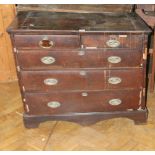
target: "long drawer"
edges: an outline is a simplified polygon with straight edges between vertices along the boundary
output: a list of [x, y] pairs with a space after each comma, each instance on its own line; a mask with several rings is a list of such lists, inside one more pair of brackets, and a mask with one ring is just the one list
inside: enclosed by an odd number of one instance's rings
[[136, 68], [138, 69], [131, 69], [125, 70], [127, 69], [115, 70], [90, 69], [80, 70], [65, 70], [45, 71], [23, 71], [21, 72], [21, 76], [22, 82], [26, 91], [42, 91], [63, 90], [95, 90], [112, 89], [116, 89], [127, 88], [125, 89], [132, 88], [141, 88], [143, 84], [143, 73], [142, 75], [143, 70], [140, 68]]
[[77, 35], [15, 35], [14, 39], [15, 41], [16, 47], [19, 49], [42, 49], [46, 50], [53, 49], [72, 49], [79, 48], [80, 46], [80, 37]]
[[21, 68], [26, 70], [31, 69], [31, 70], [48, 69], [57, 69], [78, 68], [98, 68], [127, 67], [138, 67], [141, 65], [142, 61], [142, 51], [140, 50], [124, 50], [118, 49], [120, 50], [54, 50], [50, 51], [44, 50], [46, 51], [40, 50], [20, 50], [18, 53], [18, 62]]
[[135, 110], [139, 108], [140, 100], [140, 91], [138, 90], [113, 90], [111, 91], [95, 91], [81, 92], [83, 91], [75, 92], [62, 92], [42, 93], [25, 93], [26, 106], [26, 113], [30, 114], [31, 115], [40, 115], [57, 114], [74, 113], [95, 112], [117, 111], [130, 110]]

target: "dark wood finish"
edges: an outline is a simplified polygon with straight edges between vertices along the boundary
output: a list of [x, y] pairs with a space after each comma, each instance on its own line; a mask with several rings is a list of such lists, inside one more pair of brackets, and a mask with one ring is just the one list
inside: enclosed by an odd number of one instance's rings
[[[143, 62], [142, 57], [141, 50], [135, 49], [137, 50], [124, 50], [120, 49], [116, 50], [117, 49], [97, 50], [88, 50], [83, 49], [79, 50], [34, 50], [36, 51], [30, 50], [19, 50], [18, 53], [18, 61], [21, 68], [25, 70], [39, 70], [44, 69], [42, 70], [55, 69], [61, 69], [82, 68], [96, 68], [94, 67], [101, 68], [108, 68], [129, 67], [140, 67]], [[48, 57], [46, 56], [55, 58], [55, 62], [51, 64], [45, 64], [40, 60], [44, 57]], [[121, 61], [118, 63], [112, 63], [108, 62], [108, 58], [112, 56], [116, 56], [121, 58]], [[81, 55], [80, 56], [81, 50], [83, 55]], [[130, 59], [132, 57], [135, 59]]]
[[152, 70], [151, 81], [150, 85], [151, 83], [150, 87], [150, 91], [153, 92], [154, 90], [155, 85], [154, 87], [155, 83], [155, 26], [154, 28], [154, 36], [153, 43], [154, 41], [153, 46], [153, 51], [152, 56], [153, 54], [152, 63]]
[[[96, 70], [73, 70], [67, 71], [69, 70], [63, 71], [64, 70], [48, 71], [22, 71], [21, 73], [21, 77], [24, 87], [26, 91], [42, 91], [60, 90], [58, 91], [65, 90], [95, 90], [112, 89], [135, 88], [139, 88], [141, 87], [143, 83], [142, 76], [142, 71], [141, 69], [119, 70], [102, 70], [94, 69]], [[45, 85], [44, 80], [49, 78], [56, 79], [58, 80], [57, 84], [53, 85]], [[121, 82], [117, 84], [111, 84], [108, 82], [109, 78], [113, 78], [111, 77], [117, 77], [121, 78]], [[82, 71], [84, 71], [86, 75], [80, 75]]]
[[149, 47], [150, 47], [149, 51], [151, 51], [150, 53], [150, 57], [152, 57], [152, 63], [149, 64], [152, 66], [148, 66], [151, 68], [151, 72], [148, 74], [150, 74], [149, 78], [150, 86], [150, 92], [152, 93], [154, 92], [155, 78], [155, 5], [153, 4], [141, 4], [137, 5], [136, 13], [152, 28], [153, 34], [152, 33], [153, 37], [151, 37], [150, 43], [153, 42], [153, 45], [150, 44]]
[[[146, 82], [147, 36], [150, 30], [140, 18], [134, 13], [79, 13], [33, 12], [19, 12], [16, 18], [7, 30], [12, 35], [12, 42], [14, 46], [14, 52], [22, 97], [25, 111], [24, 119], [25, 127], [37, 127], [40, 122], [48, 120], [64, 120], [77, 122], [83, 124], [90, 124], [103, 119], [107, 119], [117, 117], [125, 117], [133, 119], [136, 122], [146, 122], [147, 117], [146, 102]], [[55, 61], [51, 64], [44, 64], [41, 59], [48, 56], [53, 57]], [[109, 47], [106, 42], [111, 39], [121, 43], [118, 47]], [[116, 56], [121, 58], [121, 62], [113, 63], [109, 62], [108, 59], [111, 56]], [[55, 85], [46, 85], [43, 81], [50, 78], [55, 80]], [[120, 83], [113, 84], [109, 83], [109, 78], [116, 78], [120, 80]], [[115, 105], [109, 105], [109, 101], [113, 99], [117, 99], [110, 103]], [[52, 105], [52, 108], [46, 104]]]
[[[107, 91], [87, 91], [88, 96], [81, 96], [84, 91], [80, 92], [55, 92], [43, 94], [41, 93], [26, 93], [25, 95], [26, 103], [29, 107], [29, 111], [25, 113], [31, 115], [45, 115], [56, 114], [79, 113], [96, 112], [121, 111], [128, 110], [130, 111], [135, 110], [139, 108], [139, 104], [140, 92], [139, 90], [120, 90], [118, 91], [114, 90], [112, 90]], [[51, 108], [46, 104], [51, 101], [56, 101], [60, 103], [60, 107], [56, 108]], [[110, 105], [109, 102], [112, 99], [119, 99], [123, 102], [119, 105]]]
[[[48, 40], [53, 42], [53, 46], [50, 48], [49, 49], [61, 49], [68, 48], [66, 49], [75, 48], [79, 48], [80, 46], [80, 42], [79, 38], [80, 39], [78, 35], [46, 35], [47, 41]], [[45, 36], [45, 35], [15, 35], [14, 40], [15, 38], [15, 43], [18, 49], [45, 49], [43, 45], [43, 47], [39, 46], [39, 42], [43, 40], [44, 40]]]
[[155, 4], [138, 4], [137, 3], [136, 8], [139, 9], [147, 11], [155, 11]]
[[[155, 25], [155, 14], [153, 11], [151, 15], [151, 12], [147, 11], [146, 12], [142, 9], [136, 9], [136, 12], [148, 25], [153, 28]], [[149, 16], [149, 14], [150, 14], [150, 15]]]
[[[155, 36], [153, 33], [153, 36], [151, 38], [151, 43], [149, 51], [150, 58], [149, 63], [149, 82], [150, 92], [153, 93], [154, 92], [155, 82]], [[154, 33], [155, 31], [155, 26], [154, 28]]]
[[17, 7], [17, 11], [43, 11], [60, 12], [75, 12], [82, 13], [80, 12], [89, 13], [93, 13], [114, 12], [131, 12], [133, 7], [133, 5], [126, 5], [112, 4], [114, 5], [104, 4], [97, 5], [91, 4], [66, 4], [47, 4], [25, 4], [27, 5], [22, 4], [18, 4]]
[[19, 33], [40, 34], [42, 33], [43, 35], [52, 33], [53, 34], [57, 33], [60, 34], [64, 34], [77, 33], [86, 31], [90, 31], [94, 33], [106, 32], [113, 33], [130, 33], [128, 32], [137, 33], [146, 33], [150, 32], [150, 30], [140, 18], [134, 13], [90, 13], [78, 13], [48, 12], [33, 12], [29, 11], [31, 12], [20, 12], [19, 11], [18, 16], [10, 26], [8, 29], [9, 32], [14, 33]]
[[137, 111], [119, 111], [113, 112], [89, 113], [85, 113], [78, 115], [80, 114], [70, 115], [56, 115], [58, 116], [49, 115], [45, 116], [45, 115], [40, 116], [36, 116], [24, 114], [23, 120], [26, 128], [37, 128], [41, 122], [52, 120], [58, 120], [65, 121], [76, 122], [84, 126], [86, 125], [90, 125], [96, 123], [96, 122], [109, 119], [122, 117], [127, 118], [134, 120], [134, 123], [137, 125], [145, 124], [147, 121], [148, 116], [148, 112], [147, 109], [143, 109], [145, 110]]
[[143, 35], [137, 35], [131, 34], [133, 35], [127, 34], [108, 34], [110, 35], [104, 34], [106, 35], [82, 35], [82, 43], [84, 46], [85, 47], [89, 47], [106, 48], [110, 48], [106, 43], [107, 41], [111, 39], [115, 39], [119, 41], [120, 43], [120, 45], [114, 49], [119, 48], [127, 48], [132, 49], [136, 48], [138, 49], [142, 48], [142, 43]]

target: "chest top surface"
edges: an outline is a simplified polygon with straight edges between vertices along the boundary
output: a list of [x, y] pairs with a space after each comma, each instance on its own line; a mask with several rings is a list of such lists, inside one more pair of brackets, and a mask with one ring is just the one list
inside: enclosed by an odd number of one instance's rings
[[22, 12], [18, 12], [18, 13], [15, 19], [9, 27], [7, 32], [29, 32], [27, 31], [36, 32], [48, 31], [53, 32], [59, 31], [68, 32], [79, 32], [79, 30], [89, 31], [106, 32], [150, 32], [150, 30], [142, 20], [134, 13], [78, 13], [56, 12], [52, 12], [28, 11], [24, 11]]

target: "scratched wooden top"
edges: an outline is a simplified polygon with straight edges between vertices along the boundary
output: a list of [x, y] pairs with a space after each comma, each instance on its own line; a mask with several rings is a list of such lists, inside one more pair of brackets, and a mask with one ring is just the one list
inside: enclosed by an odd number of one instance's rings
[[16, 18], [9, 27], [8, 30], [10, 32], [38, 32], [47, 31], [54, 32], [58, 31], [67, 32], [79, 32], [79, 30], [83, 32], [83, 31], [102, 32], [149, 32], [150, 30], [140, 18], [134, 13], [79, 13], [59, 12], [29, 11], [25, 11], [21, 12], [18, 12], [18, 14]]

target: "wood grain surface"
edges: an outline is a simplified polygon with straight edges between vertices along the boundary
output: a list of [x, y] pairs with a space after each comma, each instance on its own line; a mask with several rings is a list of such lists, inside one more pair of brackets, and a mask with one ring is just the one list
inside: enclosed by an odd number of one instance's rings
[[[140, 89], [143, 84], [142, 74], [143, 70], [138, 68], [134, 68], [136, 69], [131, 69], [125, 70], [127, 69], [111, 70], [107, 70], [97, 69], [93, 70], [89, 69], [77, 70], [70, 70], [40, 71], [22, 71], [21, 73], [21, 77], [23, 85], [25, 89], [25, 91], [41, 92], [58, 91], [64, 91], [68, 90], [73, 91], [81, 90], [85, 91], [90, 90], [97, 90], [118, 89]], [[121, 82], [117, 84], [113, 84], [109, 82], [110, 78], [114, 78], [116, 77], [120, 78]], [[50, 85], [44, 81], [49, 79], [52, 79], [57, 80], [55, 84], [51, 85]], [[134, 80], [132, 76], [129, 75], [134, 75]], [[84, 71], [84, 76], [83, 74]]]
[[[131, 51], [130, 49], [126, 50], [118, 50], [120, 49], [114, 50], [110, 50], [110, 49], [105, 51], [103, 49], [99, 50], [49, 50], [34, 50], [36, 51], [30, 50], [20, 50], [18, 53], [18, 62], [22, 70], [39, 70], [60, 69], [66, 69], [71, 68], [69, 69], [80, 68], [109, 68], [130, 67], [140, 67], [142, 62], [142, 57], [141, 50], [136, 49]], [[120, 58], [120, 62], [116, 63], [109, 62], [109, 59], [114, 56]], [[44, 58], [52, 59], [56, 60], [52, 62], [52, 61], [48, 64], [42, 60], [46, 59]], [[132, 57], [135, 59], [130, 59], [128, 58]], [[126, 54], [127, 55], [129, 56], [127, 58]]]
[[13, 83], [0, 84], [0, 150], [58, 150], [62, 151], [73, 150], [132, 150], [155, 150], [155, 141], [154, 143], [155, 135], [155, 103], [155, 93], [148, 94], [148, 104], [149, 116], [147, 124], [141, 125], [134, 125], [133, 121], [128, 119], [122, 118], [118, 118], [107, 120], [101, 121], [93, 125], [89, 126], [82, 126], [78, 124], [69, 122], [57, 121], [53, 121], [45, 122], [40, 124], [39, 128], [33, 129], [25, 129], [23, 125], [22, 116], [22, 103], [17, 82], [11, 82]]
[[16, 74], [14, 62], [12, 51], [12, 47], [9, 35], [8, 34], [6, 31], [6, 29], [11, 22], [15, 16], [15, 6], [13, 5], [0, 5], [0, 76], [0, 82], [8, 81], [17, 79]]

